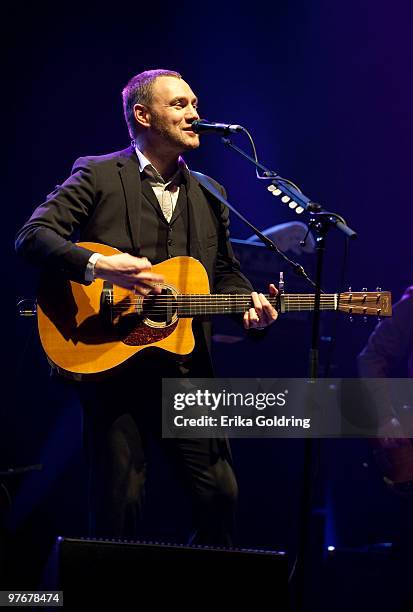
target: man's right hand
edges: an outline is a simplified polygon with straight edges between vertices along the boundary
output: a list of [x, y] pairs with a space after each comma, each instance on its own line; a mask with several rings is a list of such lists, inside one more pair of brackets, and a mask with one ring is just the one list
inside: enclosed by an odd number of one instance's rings
[[96, 262], [94, 269], [94, 277], [102, 279], [111, 283], [130, 290], [134, 290], [136, 294], [146, 295], [151, 292], [156, 293], [161, 293], [162, 289], [157, 283], [163, 283], [165, 279], [161, 275], [151, 272], [152, 265], [146, 257], [136, 257], [126, 253], [121, 253], [109, 256], [101, 256]]

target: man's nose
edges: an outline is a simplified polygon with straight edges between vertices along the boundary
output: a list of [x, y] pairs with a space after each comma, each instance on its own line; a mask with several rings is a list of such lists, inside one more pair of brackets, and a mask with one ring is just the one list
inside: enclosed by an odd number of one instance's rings
[[187, 120], [190, 121], [198, 120], [200, 117], [196, 107], [190, 107], [188, 111], [188, 113], [186, 117]]

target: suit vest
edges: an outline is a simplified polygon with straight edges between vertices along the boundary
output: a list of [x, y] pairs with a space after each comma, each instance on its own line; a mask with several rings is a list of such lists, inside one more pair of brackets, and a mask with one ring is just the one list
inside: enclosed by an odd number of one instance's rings
[[181, 183], [178, 199], [170, 223], [165, 219], [156, 196], [147, 178], [143, 177], [142, 184], [141, 220], [139, 242], [141, 246], [139, 256], [148, 258], [150, 262], [154, 265], [173, 257], [189, 254], [190, 232], [188, 217], [188, 200], [185, 182]]

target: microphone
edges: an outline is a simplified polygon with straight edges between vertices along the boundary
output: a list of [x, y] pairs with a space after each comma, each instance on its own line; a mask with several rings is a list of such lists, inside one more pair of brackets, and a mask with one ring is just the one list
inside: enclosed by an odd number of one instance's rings
[[235, 133], [243, 131], [244, 129], [242, 126], [238, 125], [227, 124], [212, 122], [205, 120], [196, 120], [192, 122], [191, 127], [192, 131], [198, 134], [205, 133], [219, 133], [224, 134]]

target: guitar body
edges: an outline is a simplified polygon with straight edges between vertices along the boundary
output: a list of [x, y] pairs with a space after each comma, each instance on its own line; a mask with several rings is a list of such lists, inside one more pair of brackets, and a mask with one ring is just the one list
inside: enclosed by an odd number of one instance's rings
[[[71, 378], [89, 377], [109, 371], [122, 364], [135, 354], [149, 347], [155, 347], [180, 355], [190, 354], [194, 348], [194, 340], [191, 317], [179, 318], [168, 310], [155, 317], [136, 314], [136, 303], [143, 303], [143, 298], [132, 291], [115, 286], [107, 287], [103, 280], [98, 279], [86, 286], [76, 282], [49, 278], [44, 281], [40, 289], [37, 308], [40, 339], [49, 360], [63, 374]], [[207, 274], [201, 263], [190, 257], [184, 256], [171, 259], [154, 266], [153, 271], [165, 277], [163, 289], [169, 296], [181, 294], [209, 294], [209, 283]], [[96, 243], [79, 243], [79, 245], [104, 255], [113, 255], [120, 252], [114, 248]]]
[[[147, 348], [157, 348], [179, 355], [188, 355], [193, 351], [195, 343], [192, 328], [193, 317], [216, 314], [245, 313], [252, 305], [251, 294], [210, 294], [208, 277], [205, 269], [199, 261], [187, 256], [173, 258], [154, 266], [153, 270], [163, 276], [165, 280], [161, 286], [161, 293], [143, 296], [98, 279], [88, 285], [52, 277], [45, 278], [37, 300], [38, 325], [41, 342], [50, 362], [63, 374], [71, 378], [96, 377], [119, 367], [135, 354]], [[354, 315], [391, 316], [391, 294], [387, 292], [351, 292], [338, 294], [321, 294], [319, 307], [323, 310], [338, 310]], [[284, 294], [280, 296], [265, 296], [279, 312], [314, 310], [315, 294]], [[119, 253], [117, 249], [101, 244], [84, 242], [78, 245], [107, 256]]]

